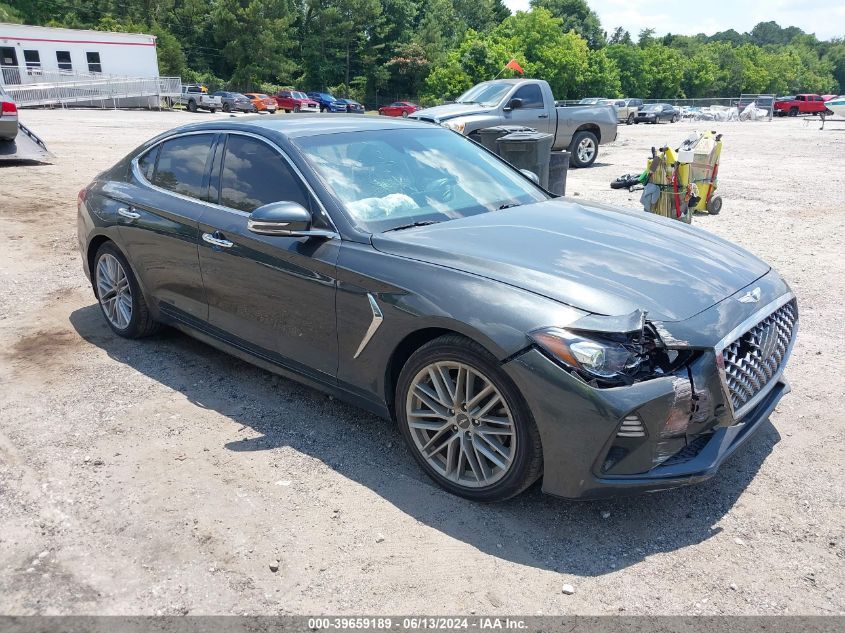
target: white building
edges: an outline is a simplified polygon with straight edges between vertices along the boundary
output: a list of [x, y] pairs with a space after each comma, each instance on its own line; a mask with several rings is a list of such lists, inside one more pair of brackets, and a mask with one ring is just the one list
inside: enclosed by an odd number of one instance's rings
[[106, 100], [115, 105], [138, 106], [157, 106], [160, 96], [173, 90], [159, 89], [160, 84], [169, 86], [170, 82], [159, 80], [155, 35], [81, 30], [0, 23], [0, 81], [21, 105], [48, 105], [52, 103], [87, 105], [101, 104]]
[[26, 76], [36, 75], [41, 71], [64, 71], [76, 73], [97, 73], [142, 78], [159, 77], [156, 50], [156, 37], [152, 35], [68, 29], [0, 23], [0, 64], [4, 69], [4, 83], [14, 83], [14, 68], [24, 83]]

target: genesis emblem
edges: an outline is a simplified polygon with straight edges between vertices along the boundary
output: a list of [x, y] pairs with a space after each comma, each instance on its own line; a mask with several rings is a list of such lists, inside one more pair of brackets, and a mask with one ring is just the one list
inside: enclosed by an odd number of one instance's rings
[[738, 299], [739, 302], [744, 303], [757, 303], [761, 299], [762, 293], [760, 287], [755, 287], [754, 289], [746, 293]]

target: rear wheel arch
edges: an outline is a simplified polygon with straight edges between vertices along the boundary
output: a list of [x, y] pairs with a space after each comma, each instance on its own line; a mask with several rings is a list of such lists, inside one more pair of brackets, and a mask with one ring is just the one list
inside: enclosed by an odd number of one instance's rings
[[576, 129], [573, 135], [573, 137], [580, 132], [585, 131], [592, 133], [595, 136], [598, 143], [601, 143], [601, 132], [599, 126], [592, 124], [583, 124]]
[[102, 245], [108, 242], [114, 242], [110, 238], [104, 235], [95, 235], [90, 241], [87, 248], [86, 257], [87, 264], [95, 294], [96, 295], [95, 271], [94, 268], [96, 255]]

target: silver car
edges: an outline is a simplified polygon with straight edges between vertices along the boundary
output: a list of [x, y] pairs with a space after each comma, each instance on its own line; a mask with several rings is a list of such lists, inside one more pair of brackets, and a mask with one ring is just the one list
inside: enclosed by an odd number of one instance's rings
[[18, 132], [18, 113], [15, 103], [0, 85], [0, 140], [11, 141], [15, 140]]

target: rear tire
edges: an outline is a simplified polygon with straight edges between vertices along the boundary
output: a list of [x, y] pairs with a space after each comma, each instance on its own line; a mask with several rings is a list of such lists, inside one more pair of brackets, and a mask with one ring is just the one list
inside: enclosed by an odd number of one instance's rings
[[188, 105], [188, 110], [193, 113], [196, 113], [198, 108], [196, 102], [193, 100], [189, 100]]
[[137, 339], [151, 335], [160, 329], [160, 324], [151, 317], [147, 304], [137, 280], [126, 258], [113, 242], [106, 242], [98, 250], [95, 256], [92, 276], [94, 291], [106, 321], [112, 331], [123, 338]]
[[[414, 353], [403, 367], [396, 388], [394, 406], [401, 433], [419, 465], [436, 483], [451, 493], [474, 501], [485, 502], [501, 501], [517, 495], [535, 482], [542, 473], [542, 448], [539, 432], [524, 398], [493, 356], [477, 343], [458, 335], [446, 335], [429, 342]], [[469, 383], [470, 402], [466, 402], [466, 389], [459, 386], [461, 373]], [[438, 413], [424, 414], [443, 408], [448, 418], [441, 418]], [[473, 395], [480, 396], [485, 389], [488, 393], [473, 404]], [[423, 450], [433, 441], [437, 451]], [[434, 392], [437, 388], [436, 399], [426, 395]], [[439, 377], [437, 382], [430, 382], [432, 375]], [[412, 429], [409, 419], [416, 423]], [[427, 402], [420, 400], [419, 393]]]
[[583, 130], [576, 133], [571, 142], [569, 149], [572, 165], [581, 168], [591, 166], [596, 160], [598, 153], [598, 140], [595, 134], [587, 130]]
[[223, 112], [228, 113], [230, 112], [231, 108], [231, 107], [228, 103], [224, 103], [222, 107]]

